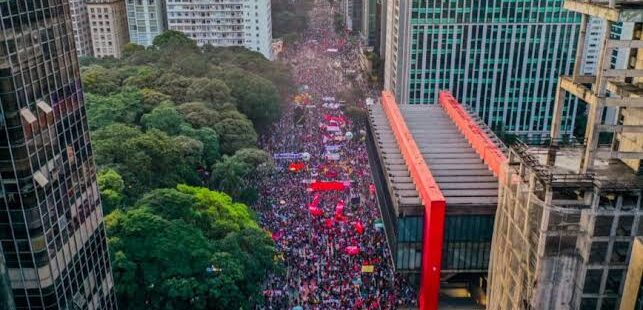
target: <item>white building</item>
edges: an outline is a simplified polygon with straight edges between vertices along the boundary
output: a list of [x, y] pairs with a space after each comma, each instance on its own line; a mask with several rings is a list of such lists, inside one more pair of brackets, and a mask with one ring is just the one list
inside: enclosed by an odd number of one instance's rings
[[89, 19], [86, 0], [70, 0], [69, 3], [75, 43], [78, 56], [92, 56], [93, 54], [91, 34], [89, 23]]
[[272, 59], [272, 35], [271, 4], [270, 0], [167, 0], [167, 13], [168, 29], [185, 33], [188, 37], [196, 41], [199, 46], [207, 45], [218, 46], [243, 46], [250, 50], [262, 53], [267, 59]]
[[126, 2], [127, 18], [130, 38], [130, 42], [140, 45], [147, 46], [152, 45], [154, 38], [167, 29], [166, 15], [165, 10], [165, 0], [127, 0]]

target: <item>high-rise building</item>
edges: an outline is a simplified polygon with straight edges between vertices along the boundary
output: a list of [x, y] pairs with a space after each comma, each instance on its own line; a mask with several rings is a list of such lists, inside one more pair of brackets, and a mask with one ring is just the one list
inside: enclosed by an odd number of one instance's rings
[[154, 38], [167, 29], [167, 24], [165, 8], [165, 0], [126, 0], [127, 18], [129, 29], [130, 42], [144, 46], [148, 46], [152, 45]]
[[[7, 282], [11, 288], [10, 293], [16, 309], [116, 309], [116, 304], [101, 205], [96, 180], [96, 171], [85, 110], [78, 60], [76, 54], [69, 4], [67, 0], [43, 1], [8, 1], [0, 2], [1, 34], [0, 47], [0, 256], [0, 267], [7, 271], [0, 271], [0, 290], [4, 295]], [[0, 305], [7, 301], [2, 294]]]
[[[579, 15], [562, 9], [562, 0], [543, 1], [537, 0], [475, 1], [456, 0], [452, 1], [412, 1], [388, 0], [386, 11], [385, 89], [394, 92], [397, 101], [402, 104], [435, 104], [440, 90], [449, 89], [458, 100], [469, 103], [485, 122], [495, 130], [519, 133], [547, 134], [550, 117], [558, 75], [571, 73], [578, 33]], [[574, 100], [565, 106], [564, 130], [569, 131], [573, 129], [576, 104]]]
[[93, 56], [93, 51], [91, 37], [91, 33], [89, 25], [89, 18], [87, 8], [87, 0], [69, 0], [71, 17], [74, 33], [75, 43], [78, 56]]
[[122, 54], [122, 50], [129, 41], [125, 0], [87, 0], [88, 4], [89, 17], [93, 50], [94, 56], [99, 58], [108, 57], [120, 58]]
[[262, 54], [268, 59], [272, 59], [272, 33], [271, 2], [267, 0], [246, 1], [240, 0], [223, 0], [215, 2], [202, 0], [167, 0], [167, 17], [169, 29], [182, 32], [192, 39], [196, 41], [199, 46], [210, 45], [217, 47], [242, 46]]
[[379, 39], [379, 31], [378, 10], [380, 6], [380, 1], [376, 0], [362, 0], [362, 18], [360, 27], [360, 31], [363, 37], [370, 46], [377, 48]]
[[[640, 284], [640, 255], [636, 240], [643, 235], [643, 179], [641, 165], [643, 158], [643, 90], [640, 83], [643, 73], [643, 56], [640, 51], [643, 46], [643, 4], [639, 1], [592, 1], [564, 0], [564, 8], [581, 14], [580, 34], [585, 33], [593, 28], [592, 18], [600, 19], [607, 29], [626, 23], [633, 23], [633, 30], [627, 34], [624, 30], [617, 38], [605, 31], [601, 36], [602, 48], [598, 54], [594, 72], [586, 76], [581, 69], [584, 49], [592, 47], [584, 42], [588, 36], [579, 35], [577, 59], [571, 75], [561, 75], [556, 88], [550, 138], [545, 141], [517, 142], [512, 147], [500, 178], [499, 201], [495, 221], [488, 281], [488, 308], [493, 309], [581, 309], [604, 310], [619, 309], [628, 298], [635, 298]], [[584, 139], [567, 139], [562, 135], [563, 107], [566, 95], [577, 97], [587, 110]], [[630, 53], [625, 67], [615, 69], [611, 57], [621, 51]], [[639, 282], [632, 285], [623, 284], [629, 268], [637, 268]], [[615, 120], [606, 120], [603, 113], [607, 107], [614, 108]]]

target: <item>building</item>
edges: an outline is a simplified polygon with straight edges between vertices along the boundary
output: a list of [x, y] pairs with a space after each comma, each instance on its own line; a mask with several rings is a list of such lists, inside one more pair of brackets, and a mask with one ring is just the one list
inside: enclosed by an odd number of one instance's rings
[[182, 32], [192, 39], [196, 41], [199, 46], [210, 45], [217, 47], [242, 46], [262, 54], [268, 59], [272, 59], [272, 35], [271, 2], [267, 0], [258, 0], [253, 3], [248, 1], [238, 0], [223, 0], [215, 2], [202, 0], [167, 0], [167, 17], [169, 29]]
[[[117, 309], [104, 224], [88, 127], [68, 0], [45, 1], [32, 1], [30, 5], [9, 5], [5, 2], [0, 4], [1, 31], [0, 46], [0, 162], [0, 256], [0, 267], [7, 272], [0, 271], [0, 293], [4, 294], [6, 282], [10, 285], [12, 298], [16, 309]], [[6, 305], [3, 296], [0, 309]]]
[[[563, 0], [541, 1], [537, 0], [477, 1], [414, 1], [386, 0], [385, 69], [384, 88], [393, 92], [399, 104], [426, 104], [437, 103], [440, 90], [449, 89], [458, 100], [468, 103], [493, 130], [520, 134], [547, 135], [558, 75], [571, 73], [579, 27], [579, 14], [561, 9]], [[567, 133], [573, 130], [576, 105], [574, 100], [564, 106], [564, 129]]]
[[632, 252], [624, 286], [623, 293], [619, 310], [639, 310], [643, 309], [643, 238], [639, 237], [634, 241], [632, 248]]
[[481, 309], [484, 302], [486, 275], [489, 261], [495, 211], [498, 203], [498, 180], [495, 174], [504, 160], [503, 145], [487, 127], [446, 92], [441, 95], [440, 105], [397, 105], [392, 93], [384, 91], [381, 104], [369, 105], [369, 160], [372, 164], [374, 179], [388, 242], [397, 276], [407, 278], [419, 291], [418, 297], [420, 309], [448, 308], [456, 303], [467, 305], [466, 309]]
[[91, 33], [89, 25], [89, 18], [87, 8], [87, 0], [69, 0], [70, 7], [71, 19], [73, 27], [76, 49], [79, 57], [86, 56], [93, 56], [93, 51], [91, 37]]
[[362, 36], [366, 41], [368, 45], [373, 47], [377, 51], [379, 47], [379, 30], [380, 24], [378, 11], [380, 11], [381, 1], [375, 0], [362, 0], [362, 18], [361, 23], [360, 32]]
[[96, 58], [111, 57], [120, 58], [122, 54], [122, 50], [129, 41], [125, 0], [87, 0], [87, 4], [89, 15], [92, 43], [94, 54]]
[[165, 0], [126, 0], [127, 20], [130, 39], [130, 42], [144, 46], [148, 46], [152, 45], [154, 38], [160, 34], [167, 30], [167, 24], [165, 6]]
[[[583, 75], [581, 70], [585, 36], [579, 36], [577, 59], [571, 75], [564, 75], [559, 78], [554, 104], [550, 139], [538, 141], [519, 141], [513, 145], [500, 175], [499, 203], [495, 223], [488, 283], [488, 304], [490, 309], [586, 309], [600, 310], [618, 309], [628, 295], [624, 294], [624, 282], [629, 266], [638, 266], [638, 253], [634, 251], [637, 237], [643, 236], [643, 212], [642, 201], [643, 177], [640, 173], [643, 156], [643, 90], [638, 82], [643, 76], [643, 56], [636, 51], [643, 47], [641, 32], [643, 25], [643, 3], [639, 1], [596, 1], [592, 3], [564, 0], [564, 8], [581, 14], [581, 34], [592, 28], [591, 17], [599, 18], [608, 30], [622, 23], [633, 23], [633, 33], [622, 32], [618, 39], [605, 32], [600, 41], [604, 42], [596, 63], [595, 74]], [[587, 109], [587, 124], [583, 140], [567, 139], [562, 133], [564, 115], [563, 108], [566, 95], [576, 97]], [[612, 58], [615, 52], [627, 50], [631, 54], [624, 69], [613, 69]], [[605, 119], [603, 113], [606, 107], [614, 108], [617, 114], [615, 123]]]

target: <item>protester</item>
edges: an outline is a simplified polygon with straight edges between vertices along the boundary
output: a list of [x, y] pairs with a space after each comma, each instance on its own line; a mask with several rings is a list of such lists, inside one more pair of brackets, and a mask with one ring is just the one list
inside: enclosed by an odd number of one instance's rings
[[[260, 142], [265, 150], [284, 159], [277, 159], [279, 171], [259, 185], [261, 196], [257, 209], [262, 226], [271, 233], [286, 270], [284, 275], [270, 275], [264, 286], [265, 303], [261, 309], [376, 309], [393, 309], [402, 304], [415, 304], [415, 293], [402, 278], [395, 276], [384, 230], [376, 228], [375, 223], [381, 216], [373, 190], [373, 183], [363, 133], [351, 132], [352, 124], [338, 106], [338, 94], [350, 84], [344, 78], [343, 69], [359, 70], [359, 42], [353, 42], [335, 33], [332, 27], [331, 3], [326, 0], [317, 0], [311, 16], [311, 25], [302, 42], [284, 51], [284, 56], [292, 66], [299, 92], [285, 109], [283, 117]], [[374, 93], [359, 78], [351, 87], [361, 87], [364, 93]], [[298, 105], [304, 109], [303, 121], [296, 120], [294, 110]], [[312, 181], [323, 182], [340, 182], [346, 186], [331, 183], [323, 186], [311, 186]], [[330, 47], [338, 52], [327, 52]]]

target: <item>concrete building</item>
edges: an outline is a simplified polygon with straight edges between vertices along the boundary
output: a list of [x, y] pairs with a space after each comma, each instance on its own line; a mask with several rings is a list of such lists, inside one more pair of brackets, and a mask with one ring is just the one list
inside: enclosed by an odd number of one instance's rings
[[[558, 75], [570, 73], [572, 69], [579, 23], [579, 15], [562, 9], [562, 0], [542, 1], [537, 0], [479, 1], [414, 1], [386, 0], [385, 71], [384, 88], [393, 92], [399, 104], [429, 104], [437, 102], [440, 90], [449, 89], [457, 99], [470, 105], [493, 130], [521, 134], [544, 135], [548, 133], [557, 79]], [[564, 108], [564, 131], [569, 132], [573, 131], [576, 102], [571, 100]]]
[[120, 58], [122, 54], [122, 50], [129, 41], [125, 0], [88, 0], [87, 8], [88, 6], [92, 43], [94, 56], [99, 58], [108, 57]]
[[378, 20], [381, 1], [375, 0], [362, 0], [362, 17], [360, 29], [360, 32], [362, 36], [366, 41], [368, 45], [373, 47], [377, 51], [379, 47], [379, 41], [380, 21]]
[[[570, 76], [560, 76], [556, 90], [550, 137], [544, 141], [519, 141], [513, 145], [500, 177], [499, 201], [492, 245], [488, 287], [488, 305], [490, 309], [581, 309], [604, 310], [618, 309], [624, 298], [624, 283], [628, 268], [637, 256], [633, 251], [636, 238], [643, 235], [642, 191], [643, 177], [640, 173], [643, 156], [643, 90], [638, 82], [643, 76], [643, 62], [641, 32], [643, 24], [643, 1], [583, 1], [565, 0], [563, 8], [581, 14], [581, 26], [575, 65]], [[601, 38], [602, 46], [597, 58], [595, 74], [582, 75], [582, 58], [584, 53], [586, 33], [592, 29], [591, 17], [600, 19], [607, 29], [622, 23], [634, 23], [633, 30], [628, 36], [623, 32], [617, 39], [605, 32]], [[566, 96], [574, 96], [587, 107], [587, 124], [583, 140], [567, 139], [563, 134], [564, 104]], [[614, 52], [629, 50], [630, 56], [624, 69], [613, 69], [611, 58]], [[603, 114], [606, 107], [613, 107], [617, 113], [615, 122], [606, 121]]]
[[373, 174], [387, 239], [397, 277], [406, 277], [419, 291], [418, 297], [420, 309], [449, 309], [456, 304], [467, 305], [461, 309], [483, 309], [486, 277], [490, 253], [494, 216], [498, 200], [498, 180], [495, 175], [504, 159], [503, 146], [488, 127], [445, 92], [440, 96], [440, 105], [397, 105], [392, 93], [384, 91], [381, 104], [369, 105], [369, 159], [373, 167]]
[[271, 2], [267, 0], [223, 0], [215, 2], [204, 0], [167, 0], [167, 12], [168, 28], [185, 33], [188, 37], [196, 41], [199, 46], [210, 45], [219, 47], [234, 46], [242, 46], [262, 54], [267, 58], [272, 60], [272, 33]]
[[126, 0], [127, 21], [130, 39], [130, 42], [144, 46], [148, 46], [152, 45], [154, 38], [158, 35], [167, 30], [167, 23], [165, 7], [165, 0]]
[[90, 27], [87, 6], [87, 0], [69, 0], [70, 7], [71, 19], [74, 32], [75, 44], [78, 56], [80, 57], [85, 56], [92, 56], [93, 52]]
[[0, 309], [116, 309], [116, 300], [94, 162], [85, 108], [68, 0], [50, 0], [46, 1], [31, 1], [29, 5], [14, 5], [0, 4], [1, 31], [0, 46], [0, 182], [0, 279]]
[[633, 244], [632, 248], [632, 252], [624, 286], [623, 293], [621, 299], [620, 310], [639, 310], [643, 309], [643, 237], [638, 237]]

